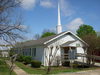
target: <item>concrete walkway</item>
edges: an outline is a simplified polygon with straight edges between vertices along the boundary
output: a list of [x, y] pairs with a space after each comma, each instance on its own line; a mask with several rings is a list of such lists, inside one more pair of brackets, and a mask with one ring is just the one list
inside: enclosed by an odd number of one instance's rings
[[[13, 67], [13, 71], [18, 75], [30, 75], [28, 74], [20, 68], [14, 64]], [[11, 66], [11, 62], [10, 61], [6, 61], [6, 63], [10, 66]]]
[[95, 63], [96, 66], [100, 67], [100, 63]]
[[81, 72], [69, 73], [57, 74], [58, 75], [100, 75], [100, 69], [98, 69], [94, 70], [84, 71]]

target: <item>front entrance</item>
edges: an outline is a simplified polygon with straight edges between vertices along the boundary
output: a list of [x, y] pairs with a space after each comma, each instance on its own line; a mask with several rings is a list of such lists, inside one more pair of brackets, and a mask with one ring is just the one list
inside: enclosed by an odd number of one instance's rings
[[63, 47], [63, 52], [62, 56], [63, 60], [63, 65], [65, 66], [69, 66], [70, 60], [71, 59], [76, 59], [76, 54], [77, 52], [76, 47]]
[[70, 48], [68, 47], [63, 47], [63, 51], [62, 55], [63, 61], [62, 62], [62, 66], [69, 66], [70, 62], [68, 60], [68, 53]]
[[64, 57], [64, 60], [68, 60], [68, 57], [69, 47], [65, 47], [63, 48], [64, 50], [64, 55], [63, 53]]

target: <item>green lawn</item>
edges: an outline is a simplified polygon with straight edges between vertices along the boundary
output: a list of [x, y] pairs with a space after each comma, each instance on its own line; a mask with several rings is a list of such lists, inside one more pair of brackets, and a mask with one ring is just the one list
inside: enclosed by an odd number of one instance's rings
[[27, 66], [20, 62], [16, 62], [15, 64], [19, 67], [25, 71], [30, 74], [45, 74], [45, 70], [43, 69], [38, 69], [40, 68], [35, 69], [37, 68], [32, 68], [28, 66]]
[[[9, 75], [10, 71], [9, 72], [9, 67], [2, 58], [1, 60], [0, 58], [0, 75]], [[16, 75], [13, 71], [12, 75]]]
[[[45, 71], [44, 67], [38, 68], [34, 68], [27, 66], [20, 62], [16, 62], [15, 64], [19, 67], [25, 71], [29, 74], [45, 74], [46, 73], [46, 69]], [[65, 67], [52, 67], [50, 74], [54, 74], [66, 72], [76, 72], [81, 70], [79, 69], [72, 69]]]
[[[29, 74], [42, 74], [42, 75], [46, 74], [46, 70], [44, 68], [46, 67], [37, 68], [33, 68], [23, 64], [24, 63], [18, 62], [14, 63], [19, 67], [25, 71]], [[98, 69], [94, 67], [92, 68], [85, 68], [73, 69], [66, 67], [52, 67], [50, 74], [64, 73], [67, 72], [75, 72], [82, 71], [89, 70]]]

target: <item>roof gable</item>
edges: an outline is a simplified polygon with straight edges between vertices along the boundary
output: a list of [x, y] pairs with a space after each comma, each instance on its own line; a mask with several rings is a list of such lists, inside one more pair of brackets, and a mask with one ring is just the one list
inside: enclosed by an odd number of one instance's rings
[[61, 33], [56, 36], [53, 38], [43, 43], [46, 44], [62, 36], [69, 33], [73, 35], [75, 37], [86, 45], [88, 46], [89, 45], [76, 35], [70, 31], [66, 31], [66, 32]]

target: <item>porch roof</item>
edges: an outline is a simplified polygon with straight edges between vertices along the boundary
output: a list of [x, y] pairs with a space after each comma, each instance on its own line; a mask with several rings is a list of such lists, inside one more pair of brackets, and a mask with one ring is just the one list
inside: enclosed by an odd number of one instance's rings
[[69, 46], [70, 44], [75, 42], [77, 40], [73, 41], [69, 41], [61, 45], [63, 47]]

